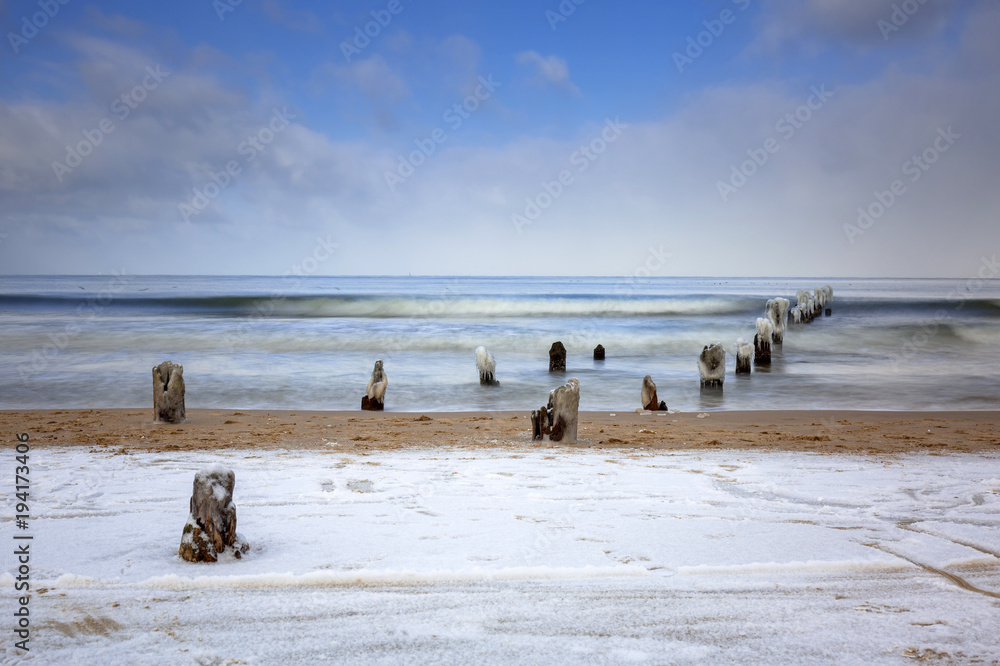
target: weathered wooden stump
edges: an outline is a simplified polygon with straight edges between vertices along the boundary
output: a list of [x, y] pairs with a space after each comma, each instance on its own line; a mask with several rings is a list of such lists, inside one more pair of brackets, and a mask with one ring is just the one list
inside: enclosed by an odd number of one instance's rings
[[382, 360], [376, 360], [371, 377], [367, 385], [365, 394], [362, 399], [362, 409], [370, 411], [382, 411], [384, 408], [384, 398], [388, 382], [387, 376], [383, 369], [383, 364]]
[[170, 361], [164, 361], [160, 365], [152, 367], [154, 412], [154, 421], [161, 423], [182, 423], [186, 421], [185, 398], [185, 386], [183, 378], [183, 367]]
[[550, 407], [543, 406], [538, 410], [531, 411], [532, 435], [533, 441], [539, 441], [544, 439], [551, 431], [550, 425], [551, 421]]
[[494, 355], [484, 346], [478, 346], [475, 351], [477, 368], [479, 372], [480, 383], [483, 385], [497, 385], [500, 383], [495, 379], [496, 361]]
[[195, 475], [192, 496], [189, 503], [190, 513], [183, 531], [178, 555], [189, 562], [216, 562], [219, 556], [230, 549], [234, 557], [240, 558], [250, 547], [237, 532], [236, 508], [232, 501], [232, 495], [235, 484], [235, 475], [233, 471], [220, 465], [214, 465], [203, 469]]
[[555, 389], [550, 394], [550, 403], [552, 410], [550, 441], [569, 443], [577, 442], [578, 420], [578, 412], [580, 395], [579, 390], [579, 383], [577, 378], [571, 378], [566, 384]]
[[758, 318], [756, 323], [757, 327], [757, 332], [754, 339], [754, 363], [758, 365], [763, 365], [771, 363], [771, 346], [773, 329], [769, 319], [762, 318]]
[[712, 388], [723, 389], [725, 377], [725, 351], [720, 343], [713, 343], [704, 347], [699, 357], [698, 363], [700, 378], [701, 388]]
[[644, 409], [650, 411], [658, 411], [660, 403], [657, 396], [656, 386], [649, 374], [643, 378], [641, 392], [641, 403]]
[[550, 391], [548, 405], [531, 412], [532, 440], [572, 443], [576, 442], [578, 427], [579, 383], [576, 378], [571, 378], [566, 384]]
[[832, 309], [830, 308], [826, 308], [825, 312], [825, 316], [831, 316], [832, 314]]
[[743, 338], [739, 338], [736, 342], [736, 374], [751, 374], [751, 365], [754, 352], [754, 346]]
[[605, 349], [602, 344], [598, 344], [594, 349], [593, 356], [594, 360], [601, 360], [601, 361], [605, 360]]
[[566, 371], [566, 349], [561, 341], [556, 341], [551, 345], [549, 352], [549, 372]]

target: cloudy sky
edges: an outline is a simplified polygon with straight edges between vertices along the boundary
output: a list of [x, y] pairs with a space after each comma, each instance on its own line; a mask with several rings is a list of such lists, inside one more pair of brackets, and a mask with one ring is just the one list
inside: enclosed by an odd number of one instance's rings
[[575, 0], [513, 0], [485, 3], [450, 0], [206, 0], [154, 3], [72, 0], [0, 0], [0, 273], [104, 273], [281, 274], [302, 266], [316, 274], [426, 274], [631, 275], [653, 258], [656, 274], [726, 276], [973, 276], [983, 258], [1000, 252], [1000, 39], [1000, 3], [970, 0], [725, 0], [694, 2]]

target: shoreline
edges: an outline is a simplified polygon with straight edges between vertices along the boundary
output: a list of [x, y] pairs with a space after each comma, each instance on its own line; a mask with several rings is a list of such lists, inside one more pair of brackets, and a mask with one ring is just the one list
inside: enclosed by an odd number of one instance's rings
[[502, 449], [544, 448], [574, 450], [606, 449], [657, 452], [722, 449], [756, 451], [782, 451], [872, 455], [912, 453], [942, 454], [1000, 452], [1000, 411], [904, 411], [808, 410], [667, 412], [580, 411], [578, 443], [531, 442], [528, 411], [432, 412], [387, 412], [280, 410], [190, 409], [186, 424], [154, 424], [151, 408], [117, 408], [113, 409], [72, 409], [0, 410], [0, 424], [11, 438], [16, 433], [28, 432], [33, 448], [88, 446], [126, 452], [130, 450], [169, 451], [208, 451], [232, 448], [268, 450], [278, 449], [367, 452], [417, 448]]

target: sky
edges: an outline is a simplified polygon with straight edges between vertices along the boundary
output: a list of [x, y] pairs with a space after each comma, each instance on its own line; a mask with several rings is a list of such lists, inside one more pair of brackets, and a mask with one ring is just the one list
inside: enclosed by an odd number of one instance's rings
[[128, 274], [491, 275], [971, 277], [1000, 251], [1000, 124], [1000, 3], [974, 0], [710, 0], [703, 1], [513, 0], [487, 3], [452, 0], [204, 0], [163, 3], [69, 0], [0, 1], [0, 274]]

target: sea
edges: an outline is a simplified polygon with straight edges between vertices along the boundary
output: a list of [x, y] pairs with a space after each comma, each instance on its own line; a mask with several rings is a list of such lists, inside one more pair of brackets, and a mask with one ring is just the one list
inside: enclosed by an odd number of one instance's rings
[[[551, 277], [261, 277], [144, 276], [118, 275], [0, 277], [0, 409], [152, 407], [152, 366], [168, 359], [184, 366], [187, 408], [357, 410], [376, 359], [382, 359], [389, 380], [385, 410], [394, 412], [530, 410], [545, 404], [550, 390], [574, 376], [581, 382], [581, 409], [618, 411], [639, 409], [642, 378], [651, 374], [661, 400], [680, 411], [824, 409], [899, 410], [996, 410], [1000, 402], [1000, 280], [956, 279], [830, 279]], [[752, 339], [767, 300], [781, 295], [795, 304], [797, 290], [833, 287], [831, 314], [802, 325], [790, 325], [769, 366], [756, 366], [751, 376], [735, 376], [736, 338]], [[727, 351], [727, 374], [723, 390], [701, 390], [696, 360], [704, 345], [720, 341]], [[496, 355], [498, 386], [480, 386], [473, 352], [483, 344]], [[558, 339], [568, 351], [566, 373], [548, 372], [548, 349]], [[605, 361], [594, 361], [593, 350], [599, 343], [607, 349]]]

